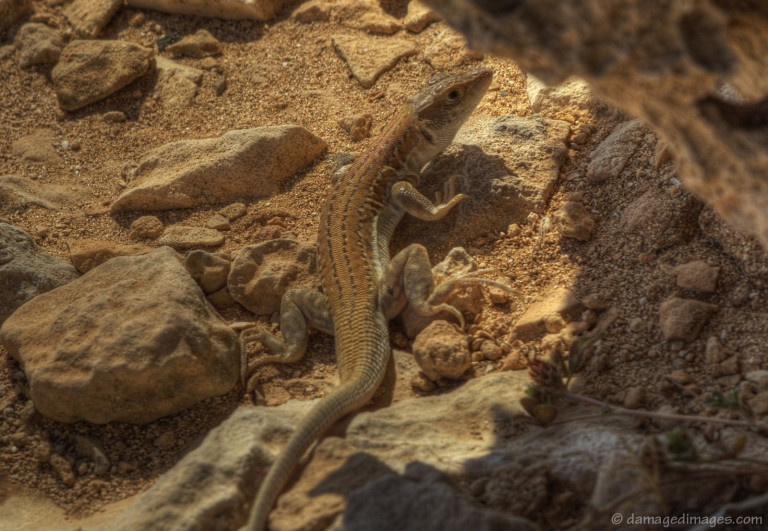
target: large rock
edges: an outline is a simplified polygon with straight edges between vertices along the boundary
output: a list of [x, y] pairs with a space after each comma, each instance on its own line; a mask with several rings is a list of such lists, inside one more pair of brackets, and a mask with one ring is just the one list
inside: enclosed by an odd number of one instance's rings
[[[424, 0], [449, 23], [465, 33], [472, 47], [512, 58], [524, 69], [552, 86], [575, 74], [587, 81], [599, 96], [605, 97], [656, 129], [674, 154], [682, 183], [740, 228], [757, 236], [768, 247], [768, 161], [768, 148], [764, 136], [768, 88], [768, 12], [760, 2], [686, 2], [634, 0], [588, 0], [564, 4], [557, 0], [532, 0], [524, 2], [492, 2], [477, 0]], [[727, 96], [721, 89], [724, 80], [737, 96]]]
[[[459, 190], [471, 196], [471, 200], [463, 203], [448, 217], [431, 225], [436, 227], [434, 234], [450, 236], [455, 244], [455, 234], [448, 234], [451, 226], [456, 226], [464, 239], [470, 240], [486, 232], [506, 230], [511, 223], [524, 223], [530, 212], [543, 213], [552, 194], [567, 154], [566, 142], [570, 129], [569, 123], [537, 116], [523, 117], [508, 115], [497, 118], [481, 117], [472, 118], [459, 131], [452, 145], [430, 165], [423, 175], [424, 187], [427, 196], [442, 189], [446, 176], [457, 176], [461, 178]], [[401, 224], [410, 241], [426, 243], [423, 239], [423, 225], [407, 216]]]
[[97, 37], [123, 4], [123, 0], [75, 0], [63, 10], [64, 14], [72, 25], [76, 32], [84, 38], [93, 38]]
[[129, 172], [130, 184], [112, 205], [112, 212], [136, 210], [164, 210], [230, 202], [236, 197], [265, 197], [276, 193], [284, 180], [296, 174], [324, 151], [327, 143], [302, 127], [293, 125], [283, 125], [231, 131], [219, 137], [199, 140], [182, 140], [164, 145], [143, 155]]
[[0, 221], [0, 325], [23, 304], [39, 295], [76, 279], [79, 275], [75, 268], [39, 250], [30, 235], [21, 228]]
[[61, 108], [69, 111], [78, 109], [113, 94], [148, 72], [153, 63], [154, 51], [132, 43], [114, 40], [76, 40], [69, 43], [63, 50], [59, 61], [52, 73], [54, 88]]
[[117, 421], [144, 423], [181, 410], [206, 398], [227, 393], [238, 380], [240, 364], [239, 345], [236, 334], [222, 321], [170, 248], [164, 247], [143, 256], [114, 258], [75, 281], [37, 297], [14, 314], [0, 329], [0, 340], [11, 355], [21, 363], [29, 381], [31, 397], [38, 411], [63, 423], [84, 420], [95, 423]]

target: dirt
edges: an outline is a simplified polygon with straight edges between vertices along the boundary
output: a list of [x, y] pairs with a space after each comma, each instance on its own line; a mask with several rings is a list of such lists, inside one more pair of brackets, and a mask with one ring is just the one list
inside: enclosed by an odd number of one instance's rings
[[[36, 207], [3, 214], [8, 221], [29, 231], [43, 250], [69, 261], [67, 239], [88, 238], [135, 244], [129, 235], [130, 223], [140, 215], [155, 214], [166, 224], [202, 226], [222, 205], [184, 210], [108, 215], [108, 206], [123, 189], [122, 166], [154, 147], [176, 140], [216, 136], [233, 129], [292, 123], [302, 125], [328, 142], [328, 153], [269, 199], [246, 200], [249, 214], [233, 223], [220, 250], [228, 253], [273, 236], [264, 226], [279, 217], [286, 233], [314, 242], [319, 210], [342, 154], [362, 152], [373, 140], [369, 138], [355, 143], [339, 124], [340, 119], [364, 112], [373, 116], [372, 138], [383, 128], [389, 115], [436, 71], [424, 61], [423, 51], [446, 27], [440, 22], [407, 37], [421, 50], [381, 76], [372, 89], [363, 90], [331, 46], [332, 23], [299, 24], [287, 15], [270, 23], [236, 22], [170, 15], [123, 7], [100, 36], [152, 46], [163, 36], [186, 35], [205, 28], [222, 43], [223, 53], [206, 72], [192, 107], [175, 113], [166, 113], [152, 97], [157, 77], [148, 75], [113, 96], [69, 114], [58, 110], [48, 67], [19, 68], [12, 55], [1, 60], [2, 118], [0, 125], [0, 173], [34, 178], [41, 184], [86, 187], [88, 196], [77, 206], [54, 211]], [[768, 288], [745, 276], [739, 262], [698, 231], [687, 241], [662, 250], [649, 248], [643, 239], [624, 230], [619, 213], [647, 190], [659, 189], [673, 197], [684, 192], [671, 183], [674, 166], [661, 171], [653, 167], [654, 151], [636, 152], [619, 178], [595, 185], [584, 180], [590, 154], [615, 124], [564, 109], [559, 117], [577, 127], [589, 124], [594, 130], [585, 143], [571, 144], [558, 186], [546, 213], [532, 216], [524, 225], [468, 242], [457, 229], [453, 246], [464, 246], [482, 266], [495, 269], [516, 291], [511, 302], [486, 308], [481, 324], [512, 357], [546, 355], [540, 338], [523, 341], [511, 338], [511, 326], [527, 307], [550, 286], [569, 286], [578, 297], [606, 300], [614, 316], [578, 377], [579, 391], [614, 404], [624, 404], [629, 388], [644, 388], [641, 407], [652, 410], [666, 406], [688, 414], [732, 415], [713, 408], [713, 399], [745, 390], [745, 373], [764, 368], [768, 336]], [[82, 516], [144, 490], [239, 404], [252, 401], [241, 388], [149, 425], [63, 425], [32, 413], [26, 382], [18, 364], [0, 349], [7, 361], [0, 370], [0, 478], [11, 488], [47, 496], [71, 515]], [[667, 341], [662, 336], [658, 313], [660, 303], [675, 295], [692, 296], [677, 286], [669, 267], [700, 259], [721, 269], [715, 293], [693, 296], [720, 308], [693, 342]], [[331, 339], [315, 332], [311, 339], [311, 355], [297, 366], [262, 369], [259, 379], [267, 395], [305, 399], [321, 396], [326, 387], [317, 381], [336, 382]], [[510, 60], [488, 56], [452, 68], [457, 71], [481, 63], [495, 69], [495, 84], [476, 112], [485, 116], [532, 115], [525, 89], [525, 74]], [[563, 237], [546, 222], [567, 201], [579, 201], [594, 215], [598, 225], [587, 243]], [[62, 161], [29, 162], [11, 154], [11, 142], [43, 128], [53, 131], [55, 152]], [[77, 455], [71, 442], [77, 433], [101, 440], [116, 471], [98, 478]], [[724, 375], [719, 363], [707, 362], [707, 343], [715, 336], [724, 348], [723, 360], [737, 355], [736, 370]], [[51, 450], [69, 460], [77, 473], [70, 486], [44, 457]], [[63, 28], [67, 25], [54, 3], [35, 2], [36, 13]], [[503, 369], [506, 360], [473, 361], [473, 375]], [[241, 307], [220, 312], [230, 322], [255, 319]], [[675, 371], [685, 371], [693, 384], [683, 390], [667, 379]], [[128, 119], [118, 124], [103, 120], [104, 113], [121, 110]], [[433, 263], [438, 263], [449, 249], [430, 247]], [[225, 75], [228, 88], [219, 96], [216, 86]], [[199, 68], [203, 59], [177, 59]], [[597, 320], [607, 314], [604, 307], [592, 311]], [[430, 224], [418, 225], [429, 240]], [[296, 378], [310, 380], [310, 385], [295, 385]], [[633, 406], [639, 401], [636, 392], [628, 398]], [[142, 12], [143, 23], [130, 24]], [[60, 147], [65, 140], [77, 150]], [[13, 28], [1, 44], [9, 44]]]

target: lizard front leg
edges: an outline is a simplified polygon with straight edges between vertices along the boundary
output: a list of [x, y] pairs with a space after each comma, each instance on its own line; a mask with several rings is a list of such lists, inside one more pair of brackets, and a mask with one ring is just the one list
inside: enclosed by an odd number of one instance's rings
[[263, 328], [251, 328], [244, 331], [241, 337], [243, 343], [250, 340], [252, 335], [266, 346], [271, 354], [254, 360], [248, 367], [248, 373], [265, 364], [276, 363], [293, 363], [301, 360], [306, 352], [308, 341], [308, 326], [333, 335], [333, 323], [327, 298], [323, 293], [310, 289], [297, 288], [286, 291], [281, 300], [280, 319], [280, 327], [282, 334], [282, 340]]

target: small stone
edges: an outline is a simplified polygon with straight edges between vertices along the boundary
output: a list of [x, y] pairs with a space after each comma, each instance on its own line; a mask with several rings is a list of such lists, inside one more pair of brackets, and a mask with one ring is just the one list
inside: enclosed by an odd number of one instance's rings
[[127, 118], [124, 112], [120, 111], [108, 111], [102, 115], [102, 119], [108, 123], [120, 123], [125, 122]]
[[299, 22], [307, 24], [317, 22], [327, 22], [330, 20], [331, 10], [331, 5], [321, 0], [311, 0], [299, 6], [293, 13], [293, 18]]
[[607, 180], [615, 180], [622, 172], [635, 152], [640, 146], [648, 131], [647, 127], [640, 120], [631, 120], [618, 125], [615, 129], [591, 154], [586, 176], [589, 181], [596, 183], [600, 183]]
[[55, 453], [50, 456], [49, 462], [58, 477], [66, 486], [70, 487], [74, 485], [75, 481], [75, 476], [70, 462], [60, 455]]
[[488, 340], [483, 341], [480, 351], [483, 357], [488, 360], [494, 361], [499, 359], [503, 355], [503, 351], [494, 341]]
[[233, 221], [243, 216], [247, 213], [247, 209], [245, 204], [238, 202], [227, 205], [220, 209], [218, 213], [226, 218], [230, 221]]
[[129, 235], [135, 239], [155, 239], [161, 236], [164, 230], [164, 226], [160, 219], [155, 216], [139, 216], [131, 225]]
[[166, 431], [157, 437], [153, 442], [155, 447], [161, 450], [169, 450], [176, 445], [177, 437], [175, 432], [171, 431]]
[[64, 46], [64, 42], [59, 32], [43, 24], [37, 23], [27, 23], [20, 28], [15, 39], [15, 44], [19, 51], [19, 65], [23, 68], [39, 64], [47, 64], [56, 63], [59, 59], [62, 50]]
[[383, 41], [379, 38], [370, 36], [335, 34], [332, 38], [333, 45], [336, 51], [348, 65], [353, 75], [363, 88], [371, 88], [380, 75], [394, 67], [401, 59], [416, 54], [418, 50], [414, 44], [405, 39], [393, 37]]
[[566, 237], [574, 238], [580, 241], [588, 241], [591, 237], [593, 231], [595, 227], [595, 222], [594, 218], [588, 210], [581, 204], [573, 201], [567, 201], [559, 210], [554, 213], [553, 218], [554, 224], [559, 233]]
[[768, 390], [768, 370], [761, 369], [747, 372], [745, 376], [748, 381], [755, 383], [759, 391]]
[[636, 333], [641, 332], [645, 329], [645, 322], [642, 318], [636, 317], [631, 319], [629, 323], [629, 328], [631, 331]]
[[231, 229], [230, 221], [225, 217], [219, 214], [215, 214], [206, 221], [206, 227], [220, 231], [229, 230]]
[[354, 142], [358, 142], [366, 138], [370, 137], [370, 133], [372, 125], [372, 115], [367, 113], [363, 113], [342, 119], [340, 122], [340, 126], [350, 135], [350, 139]]
[[414, 33], [419, 33], [431, 24], [440, 20], [440, 16], [435, 12], [420, 2], [415, 0], [408, 3], [407, 13], [403, 22], [406, 29]]
[[715, 291], [720, 268], [713, 266], [709, 266], [704, 260], [697, 260], [674, 267], [673, 272], [676, 276], [676, 283], [678, 287], [685, 289], [689, 289], [704, 293], [711, 293]]
[[224, 243], [225, 238], [219, 231], [207, 228], [193, 227], [177, 225], [166, 228], [163, 234], [158, 240], [159, 245], [168, 245], [178, 250], [184, 250], [199, 247], [215, 247]]
[[199, 65], [201, 69], [207, 70], [211, 70], [215, 69], [219, 67], [219, 61], [212, 57], [206, 57], [200, 61]]
[[138, 244], [124, 244], [112, 241], [84, 239], [67, 240], [67, 246], [69, 250], [71, 263], [76, 267], [79, 272], [84, 273], [104, 263], [113, 258], [120, 256], [137, 256], [150, 252], [154, 249], [149, 246]]
[[717, 367], [717, 372], [719, 376], [736, 375], [740, 373], [740, 363], [739, 356], [735, 354], [726, 359], [720, 363]]
[[668, 377], [681, 385], [685, 386], [694, 383], [694, 379], [686, 372], [682, 370], [675, 370], [669, 373]]
[[708, 364], [714, 364], [722, 362], [726, 357], [725, 351], [718, 337], [716, 336], [711, 336], [707, 338], [705, 350], [705, 359]]
[[83, 37], [88, 38], [93, 38], [97, 37], [123, 4], [123, 0], [75, 0], [63, 10], [64, 14], [72, 25], [76, 32]]
[[762, 391], [752, 398], [747, 402], [750, 408], [755, 415], [762, 416], [768, 414], [768, 391]]
[[120, 475], [127, 475], [137, 471], [137, 467], [134, 465], [124, 461], [118, 462], [118, 471]]
[[206, 30], [200, 29], [195, 34], [187, 36], [169, 46], [165, 49], [174, 56], [184, 56], [194, 58], [202, 58], [214, 55], [220, 55], [223, 50], [221, 43]]
[[207, 296], [209, 301], [217, 310], [221, 310], [237, 306], [237, 303], [231, 295], [228, 289], [225, 287]]
[[449, 322], [439, 320], [433, 322], [420, 332], [413, 343], [413, 351], [414, 357], [422, 370], [430, 380], [435, 381], [444, 378], [456, 379], [461, 377], [471, 365], [471, 359], [466, 335]]
[[532, 304], [517, 321], [514, 325], [512, 330], [516, 337], [526, 338], [545, 331], [548, 321], [553, 330], [560, 322], [553, 319], [559, 316], [564, 324], [566, 320], [570, 321], [582, 313], [585, 308], [568, 288], [554, 288], [546, 293], [540, 300]]
[[718, 311], [718, 306], [696, 300], [673, 297], [663, 302], [660, 307], [660, 323], [665, 339], [669, 341], [675, 340], [692, 341], [697, 338], [701, 330], [711, 316]]
[[411, 386], [418, 391], [422, 392], [427, 393], [434, 391], [436, 387], [435, 383], [431, 380], [423, 373], [420, 372], [412, 378], [411, 382]]
[[130, 18], [129, 25], [136, 28], [140, 27], [145, 23], [146, 19], [146, 18], [143, 12], [139, 12]]
[[624, 400], [624, 406], [628, 409], [637, 409], [643, 406], [643, 403], [645, 399], [645, 388], [638, 386], [627, 388]]

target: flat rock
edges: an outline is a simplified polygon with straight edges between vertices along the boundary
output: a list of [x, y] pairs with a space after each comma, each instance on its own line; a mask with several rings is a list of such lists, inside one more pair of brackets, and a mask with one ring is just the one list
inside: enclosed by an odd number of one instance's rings
[[440, 20], [440, 16], [434, 11], [418, 1], [410, 1], [407, 7], [407, 12], [403, 22], [405, 28], [414, 33], [419, 33], [431, 24]]
[[62, 50], [64, 46], [64, 41], [60, 33], [54, 29], [44, 24], [38, 23], [26, 23], [19, 30], [14, 40], [15, 44], [19, 51], [19, 64], [23, 69], [33, 65], [56, 63], [59, 59]]
[[230, 293], [235, 300], [254, 313], [261, 315], [270, 315], [279, 309], [282, 297], [288, 287], [317, 287], [316, 268], [316, 247], [288, 239], [276, 239], [245, 247], [238, 252], [233, 261], [227, 284]]
[[236, 220], [244, 216], [247, 212], [247, 208], [245, 204], [240, 202], [235, 202], [220, 209], [217, 213], [223, 216], [231, 222]]
[[201, 59], [207, 57], [221, 54], [223, 50], [221, 43], [207, 30], [201, 29], [195, 33], [184, 37], [178, 41], [166, 47], [167, 52], [176, 57], [188, 57]]
[[52, 71], [52, 78], [60, 107], [65, 110], [72, 111], [109, 96], [147, 73], [152, 65], [153, 51], [132, 43], [115, 40], [74, 40], [65, 47], [58, 63]]
[[595, 225], [595, 220], [593, 216], [582, 204], [572, 201], [568, 201], [559, 209], [554, 213], [552, 218], [555, 227], [561, 235], [583, 241], [587, 241], [591, 238]]
[[219, 137], [199, 140], [184, 140], [170, 143], [155, 149], [142, 156], [129, 171], [130, 184], [112, 205], [112, 212], [136, 210], [166, 210], [229, 202], [238, 197], [263, 197], [272, 195], [278, 191], [282, 182], [304, 168], [325, 150], [326, 142], [300, 126], [284, 125], [231, 131]]
[[[471, 199], [461, 204], [446, 219], [429, 224], [437, 238], [456, 239], [451, 229], [454, 225], [461, 230], [462, 239], [470, 240], [484, 233], [506, 230], [511, 223], [523, 224], [530, 212], [543, 213], [553, 192], [567, 153], [566, 142], [570, 126], [565, 122], [539, 117], [521, 117], [508, 115], [497, 118], [483, 116], [472, 118], [459, 131], [452, 145], [423, 172], [422, 191], [432, 198], [436, 192], [442, 192], [446, 175], [459, 177], [458, 190], [470, 195]], [[408, 242], [428, 243], [423, 240], [423, 226], [406, 216], [401, 225]], [[428, 242], [434, 244], [434, 235]]]
[[704, 293], [712, 293], [716, 290], [720, 267], [711, 266], [701, 259], [676, 266], [673, 271], [676, 277], [676, 285], [684, 289], [689, 289]]
[[589, 181], [596, 183], [618, 178], [630, 159], [644, 141], [655, 144], [655, 139], [652, 132], [640, 120], [632, 120], [617, 126], [614, 130], [591, 154], [586, 176]]
[[625, 231], [630, 235], [638, 235], [650, 250], [657, 251], [687, 242], [696, 235], [698, 230], [697, 219], [703, 205], [689, 194], [681, 190], [672, 192], [656, 189], [651, 189], [630, 203], [625, 209], [619, 225]]
[[437, 70], [444, 70], [454, 68], [483, 58], [482, 54], [471, 50], [468, 46], [466, 38], [459, 33], [451, 29], [445, 29], [438, 34], [429, 45], [424, 48], [424, 60], [430, 65]]
[[347, 64], [355, 78], [364, 88], [371, 88], [380, 75], [394, 67], [402, 58], [417, 54], [417, 49], [414, 44], [403, 38], [390, 38], [384, 39], [379, 37], [341, 34], [333, 34], [332, 39], [333, 45], [336, 51]]
[[74, 267], [39, 250], [30, 235], [22, 229], [8, 223], [0, 222], [0, 293], [0, 323], [2, 323], [21, 306], [39, 295], [76, 279], [79, 275]]
[[660, 306], [660, 324], [665, 339], [671, 341], [677, 340], [692, 341], [696, 339], [709, 318], [718, 311], [718, 306], [693, 299], [688, 299], [673, 297], [662, 302]]
[[0, 177], [0, 212], [7, 212], [17, 209], [25, 209], [33, 205], [49, 209], [59, 209], [65, 206], [82, 204], [90, 195], [84, 186], [59, 185], [51, 183], [43, 183], [24, 177], [6, 175]]
[[155, 248], [149, 246], [136, 244], [124, 244], [112, 241], [108, 241], [88, 239], [74, 239], [66, 241], [68, 246], [72, 263], [79, 272], [84, 273], [96, 267], [117, 256], [135, 256], [145, 254], [152, 251]]
[[167, 109], [181, 108], [191, 105], [198, 91], [202, 78], [202, 71], [198, 69], [172, 61], [159, 55], [156, 59], [156, 64], [158, 75], [158, 94], [163, 107]]
[[97, 37], [110, 21], [124, 3], [123, 0], [75, 0], [64, 8], [63, 12], [66, 17], [77, 33], [82, 37], [91, 39]]
[[208, 228], [175, 225], [166, 228], [161, 236], [158, 240], [158, 245], [167, 245], [179, 250], [183, 250], [201, 247], [215, 247], [224, 243], [225, 238], [219, 231]]
[[15, 156], [25, 161], [49, 164], [57, 164], [63, 162], [53, 145], [56, 139], [53, 130], [41, 128], [34, 130], [31, 134], [23, 136], [13, 141], [11, 145], [11, 153]]
[[596, 98], [591, 88], [583, 79], [571, 77], [556, 85], [548, 86], [533, 75], [527, 74], [526, 91], [532, 112], [549, 118], [574, 120], [574, 116], [585, 119], [598, 115], [605, 119], [609, 119], [613, 115], [617, 115], [618, 111]]
[[528, 338], [547, 331], [547, 321], [553, 319], [572, 320], [585, 309], [584, 305], [576, 298], [572, 291], [566, 288], [555, 288], [546, 292], [541, 299], [530, 305], [513, 326], [512, 331], [515, 336], [523, 338]]
[[340, 1], [332, 0], [311, 0], [298, 7], [293, 14], [293, 18], [302, 23], [325, 22], [332, 21], [342, 26], [375, 34], [392, 35], [402, 29], [402, 23], [385, 12], [377, 2], [366, 0], [344, 0]]
[[0, 32], [3, 31], [15, 23], [21, 17], [32, 12], [33, 8], [31, 0], [0, 0]]
[[247, 20], [266, 21], [272, 19], [285, 7], [290, 4], [292, 0], [126, 0], [127, 5], [145, 9], [150, 9], [170, 13], [234, 20]]
[[178, 260], [174, 251], [165, 247], [143, 256], [114, 258], [74, 281], [37, 297], [9, 318], [0, 329], [0, 341], [22, 365], [30, 384], [30, 393], [36, 409], [45, 415], [62, 422], [86, 421], [100, 424], [115, 421], [143, 423], [177, 412], [206, 398], [227, 393], [238, 381], [240, 366], [239, 343], [236, 335], [220, 318]]

